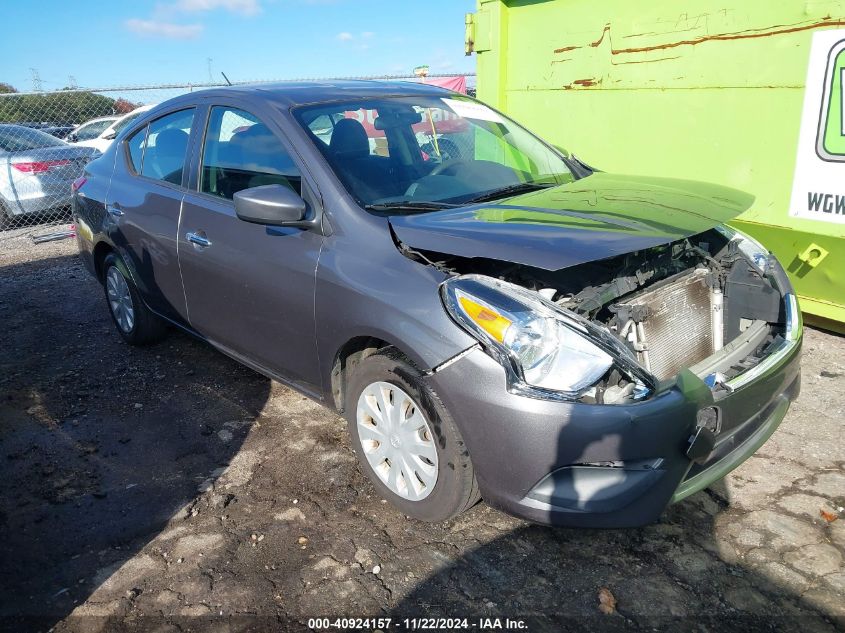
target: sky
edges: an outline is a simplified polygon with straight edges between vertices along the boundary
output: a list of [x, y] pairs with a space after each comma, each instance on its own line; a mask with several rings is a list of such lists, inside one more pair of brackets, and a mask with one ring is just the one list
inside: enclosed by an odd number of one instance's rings
[[79, 87], [95, 88], [116, 86], [209, 81], [209, 57], [213, 81], [221, 81], [221, 70], [233, 81], [397, 74], [410, 73], [415, 66], [429, 64], [432, 73], [475, 72], [475, 58], [463, 56], [464, 14], [475, 10], [475, 0], [168, 0], [99, 1], [34, 0], [4, 3], [4, 29], [0, 42], [0, 82], [9, 83], [21, 91], [33, 90], [31, 67], [37, 69], [45, 91], [69, 86], [71, 75]]

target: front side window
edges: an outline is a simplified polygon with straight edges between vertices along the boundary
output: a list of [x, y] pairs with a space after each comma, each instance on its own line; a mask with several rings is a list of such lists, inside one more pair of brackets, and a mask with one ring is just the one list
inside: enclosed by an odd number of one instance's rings
[[[194, 112], [192, 108], [167, 115], [153, 121], [149, 124], [143, 149], [140, 175], [181, 186]], [[129, 145], [132, 158], [134, 164], [136, 157], [133, 153], [133, 142], [140, 133], [136, 133], [130, 141]]]
[[506, 194], [518, 188], [542, 188], [571, 182], [575, 178], [561, 156], [525, 129], [481, 103], [458, 94], [445, 97], [432, 96], [364, 98], [354, 101], [303, 106], [294, 109], [294, 114], [350, 193], [366, 207], [377, 207], [400, 202], [424, 205], [462, 204]]
[[301, 176], [289, 154], [280, 140], [262, 123], [254, 115], [239, 109], [217, 106], [211, 110], [204, 146], [200, 185], [201, 192], [231, 200], [236, 192], [261, 185], [278, 184], [288, 187], [299, 193], [301, 189]]

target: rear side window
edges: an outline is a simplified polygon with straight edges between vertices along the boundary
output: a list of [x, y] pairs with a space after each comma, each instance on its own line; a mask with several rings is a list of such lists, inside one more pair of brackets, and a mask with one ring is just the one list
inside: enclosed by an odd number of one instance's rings
[[301, 189], [301, 176], [289, 154], [280, 140], [252, 114], [239, 109], [217, 106], [211, 110], [204, 147], [200, 187], [199, 191], [227, 199], [232, 199], [235, 193], [244, 189], [269, 184], [279, 184], [290, 188], [299, 193]]
[[[172, 184], [181, 185], [194, 113], [193, 109], [173, 113], [152, 121], [148, 126], [140, 172], [142, 176], [164, 181]], [[130, 140], [130, 156], [132, 153], [132, 144]], [[134, 135], [131, 140], [135, 140]]]
[[136, 174], [141, 172], [142, 162], [144, 150], [144, 144], [146, 137], [148, 126], [145, 126], [132, 135], [127, 142], [129, 150], [131, 164]]

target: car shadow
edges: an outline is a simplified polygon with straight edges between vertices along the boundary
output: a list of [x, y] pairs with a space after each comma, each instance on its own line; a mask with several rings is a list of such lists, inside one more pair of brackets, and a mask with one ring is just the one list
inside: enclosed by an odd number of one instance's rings
[[62, 256], [0, 267], [0, 476], [0, 628], [17, 631], [49, 629], [89, 596], [109, 575], [148, 543], [175, 516], [192, 512], [190, 504], [201, 487], [206, 486], [225, 470], [270, 396], [270, 381], [238, 364], [191, 337], [175, 330], [160, 344], [137, 349], [124, 344], [110, 320], [101, 288], [74, 256]]
[[[836, 631], [844, 624], [826, 616], [787, 585], [758, 571], [740, 555], [727, 535], [733, 516], [729, 491], [722, 480], [680, 502], [669, 506], [655, 524], [633, 529], [593, 529], [538, 526], [525, 522], [504, 534], [464, 553], [414, 587], [389, 614], [398, 622], [416, 618], [459, 618], [453, 629], [466, 625], [477, 630], [523, 630], [541, 632], [609, 630], [630, 631]], [[562, 434], [557, 441], [557, 464], [581, 452], [571, 445], [571, 438]], [[772, 553], [763, 541], [757, 551]], [[422, 621], [426, 624], [440, 625], [449, 623]]]
[[526, 524], [465, 553], [453, 563], [419, 583], [390, 613], [395, 621], [417, 618], [468, 618], [469, 628], [477, 630], [526, 630], [532, 633], [568, 631], [837, 631], [842, 623], [836, 624], [784, 586], [750, 568], [741, 560], [732, 561], [715, 529], [715, 519], [729, 502], [714, 490], [701, 492], [669, 508], [657, 524], [635, 529], [572, 529]]

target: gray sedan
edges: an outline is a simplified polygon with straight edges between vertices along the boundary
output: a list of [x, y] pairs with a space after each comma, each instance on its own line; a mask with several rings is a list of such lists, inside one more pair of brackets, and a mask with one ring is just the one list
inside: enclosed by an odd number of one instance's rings
[[723, 224], [750, 207], [754, 197], [726, 187], [698, 182], [595, 172], [479, 101], [431, 86], [373, 82], [334, 82], [227, 88], [184, 95], [155, 107], [123, 130], [102, 157], [89, 164], [73, 199], [80, 254], [100, 283], [118, 333], [131, 345], [159, 341], [168, 325], [185, 329], [239, 361], [343, 413], [362, 469], [377, 491], [407, 515], [436, 522], [454, 516], [483, 498], [490, 504], [533, 521], [559, 525], [618, 527], [654, 522], [666, 506], [704, 488], [749, 457], [777, 428], [800, 387], [801, 317], [792, 287], [781, 265], [760, 244]]
[[74, 180], [80, 176], [86, 163], [99, 153], [91, 148], [73, 146], [42, 131], [12, 124], [0, 124], [0, 225], [7, 224], [16, 218], [35, 215], [69, 208], [71, 203], [71, 187]]

